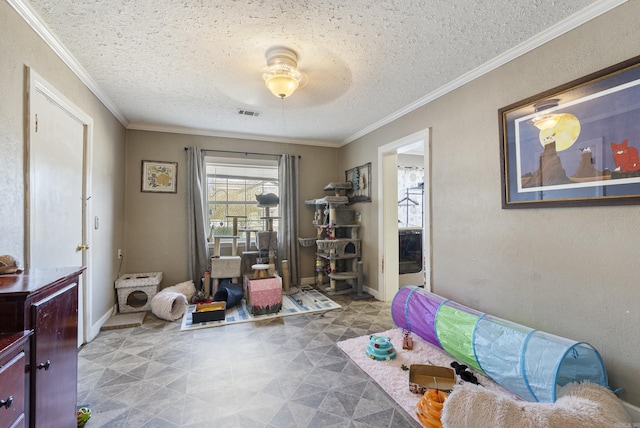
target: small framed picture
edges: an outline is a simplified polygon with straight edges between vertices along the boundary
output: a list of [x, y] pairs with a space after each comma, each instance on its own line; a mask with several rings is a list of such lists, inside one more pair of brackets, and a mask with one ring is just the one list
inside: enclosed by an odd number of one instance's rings
[[345, 171], [346, 182], [347, 181], [352, 183], [352, 188], [347, 191], [347, 196], [350, 204], [358, 202], [371, 202], [371, 188], [370, 184], [371, 180], [371, 162], [367, 163], [367, 164], [353, 168], [349, 170]]
[[143, 160], [142, 163], [142, 169], [141, 192], [167, 193], [177, 193], [177, 162], [170, 162]]

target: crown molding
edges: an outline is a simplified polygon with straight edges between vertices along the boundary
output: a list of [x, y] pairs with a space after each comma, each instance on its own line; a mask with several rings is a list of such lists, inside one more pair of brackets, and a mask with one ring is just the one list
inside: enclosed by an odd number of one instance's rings
[[180, 133], [277, 142], [284, 143], [313, 145], [327, 147], [341, 147], [362, 137], [437, 99], [509, 62], [554, 39], [628, 1], [629, 0], [602, 0], [592, 4], [581, 11], [556, 24], [526, 41], [457, 78], [392, 114], [368, 126], [339, 143], [311, 140], [281, 139], [265, 136], [237, 134], [185, 128], [161, 127], [140, 124], [132, 125], [113, 102], [67, 49], [48, 28], [31, 7], [22, 0], [6, 0], [18, 13], [105, 106], [127, 129], [133, 129], [165, 132]]
[[211, 130], [173, 126], [169, 126], [139, 123], [130, 123], [127, 128], [129, 130], [134, 130], [169, 133], [225, 138], [238, 139], [286, 144], [306, 145], [333, 148], [339, 148], [343, 145], [340, 142], [305, 139], [301, 139], [282, 137], [275, 137], [264, 135], [227, 132]]
[[591, 5], [520, 44], [474, 69], [464, 74], [423, 97], [413, 103], [374, 123], [345, 139], [341, 145], [343, 146], [373, 131], [382, 127], [419, 108], [478, 78], [507, 63], [560, 36], [589, 21], [627, 2], [629, 0], [602, 0]]
[[63, 61], [71, 70], [105, 106], [116, 118], [124, 127], [128, 127], [128, 120], [94, 80], [69, 51], [50, 30], [44, 23], [37, 13], [23, 0], [7, 0], [8, 4], [13, 7], [16, 11], [23, 19]]

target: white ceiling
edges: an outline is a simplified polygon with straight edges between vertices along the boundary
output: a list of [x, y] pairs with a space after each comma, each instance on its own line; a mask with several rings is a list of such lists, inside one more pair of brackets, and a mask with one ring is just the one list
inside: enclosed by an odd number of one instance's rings
[[[340, 146], [360, 136], [612, 8], [627, 0], [288, 0], [284, 1], [268, 0], [7, 0], [50, 44], [127, 128], [158, 130]], [[275, 45], [288, 46], [299, 53], [298, 67], [306, 77], [306, 84], [289, 98], [280, 101], [265, 88], [261, 75], [266, 66], [265, 51]], [[257, 118], [238, 114], [238, 108], [260, 112]]]

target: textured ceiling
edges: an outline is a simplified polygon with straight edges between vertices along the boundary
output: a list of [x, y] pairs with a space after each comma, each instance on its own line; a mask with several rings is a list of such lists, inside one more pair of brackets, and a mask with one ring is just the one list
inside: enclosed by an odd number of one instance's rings
[[[540, 34], [571, 28], [611, 7], [621, 0], [378, 0], [286, 0], [182, 0], [11, 0], [32, 13], [36, 22], [42, 22], [89, 77], [111, 110], [131, 129], [187, 130], [212, 135], [238, 134], [279, 141], [321, 142], [339, 146], [418, 105], [450, 83], [529, 43], [529, 49]], [[298, 69], [305, 74], [306, 84], [289, 98], [280, 101], [267, 90], [261, 77], [266, 65], [265, 52], [275, 44], [292, 48], [299, 53]], [[237, 108], [261, 112], [258, 117], [238, 115]]]

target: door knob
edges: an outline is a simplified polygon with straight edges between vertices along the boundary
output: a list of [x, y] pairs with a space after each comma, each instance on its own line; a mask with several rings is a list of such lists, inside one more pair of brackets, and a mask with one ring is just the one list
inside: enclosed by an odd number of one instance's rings
[[85, 244], [78, 244], [76, 251], [80, 251], [89, 249], [89, 245]]

